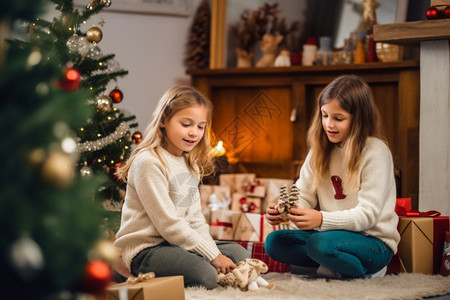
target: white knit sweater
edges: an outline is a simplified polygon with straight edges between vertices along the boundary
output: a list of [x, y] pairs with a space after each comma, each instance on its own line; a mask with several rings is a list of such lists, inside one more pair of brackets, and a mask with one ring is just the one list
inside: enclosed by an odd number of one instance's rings
[[370, 137], [367, 141], [362, 153], [362, 157], [357, 180], [358, 184], [350, 190], [346, 189], [345, 175], [346, 171], [344, 164], [344, 150], [335, 146], [331, 154], [329, 171], [316, 189], [311, 189], [313, 176], [310, 164], [310, 152], [308, 155], [300, 171], [300, 177], [296, 183], [300, 190], [300, 207], [307, 208], [314, 208], [319, 206], [324, 220], [319, 230], [336, 230], [340, 229], [363, 233], [380, 239], [396, 253], [400, 236], [397, 230], [398, 218], [395, 212], [396, 198], [396, 190], [393, 163], [391, 152], [384, 142], [376, 138]]
[[187, 250], [196, 252], [202, 255], [210, 261], [216, 258], [220, 252], [209, 233], [209, 227], [202, 213], [200, 197], [198, 187], [200, 178], [188, 168], [184, 158], [175, 156], [162, 148], [158, 149], [167, 166], [166, 167], [152, 151], [145, 151], [136, 156], [128, 172], [128, 181], [125, 199], [122, 209], [121, 225], [116, 237], [114, 245], [120, 248], [124, 262], [130, 268], [131, 261], [142, 249], [158, 245], [164, 241]]

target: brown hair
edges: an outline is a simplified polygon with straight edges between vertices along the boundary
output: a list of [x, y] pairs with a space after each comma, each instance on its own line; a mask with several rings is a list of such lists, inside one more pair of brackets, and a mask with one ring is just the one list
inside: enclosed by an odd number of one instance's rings
[[214, 171], [214, 164], [210, 155], [212, 134], [211, 127], [213, 106], [211, 102], [195, 88], [188, 86], [175, 86], [165, 92], [163, 96], [161, 97], [153, 114], [153, 118], [145, 130], [142, 140], [132, 152], [127, 161], [118, 168], [116, 174], [119, 179], [126, 181], [129, 168], [137, 155], [143, 151], [149, 150], [154, 152], [160, 159], [163, 164], [166, 165], [158, 152], [158, 147], [163, 147], [167, 142], [167, 138], [164, 129], [160, 127], [163, 120], [168, 121], [178, 112], [186, 108], [194, 106], [204, 106], [207, 110], [207, 122], [204, 135], [201, 140], [185, 157], [187, 163], [190, 169], [201, 177], [210, 174]]
[[347, 166], [347, 181], [351, 188], [355, 183], [361, 158], [361, 153], [369, 136], [377, 137], [384, 140], [381, 133], [381, 127], [378, 110], [375, 104], [372, 91], [365, 80], [355, 75], [344, 75], [335, 79], [323, 89], [319, 96], [315, 113], [310, 127], [308, 131], [307, 141], [311, 154], [311, 166], [314, 176], [314, 184], [317, 185], [321, 180], [323, 175], [329, 166], [329, 156], [335, 144], [331, 143], [322, 127], [322, 120], [321, 107], [330, 101], [335, 99], [341, 108], [352, 115], [352, 121], [349, 135], [342, 145], [345, 155], [345, 163]]

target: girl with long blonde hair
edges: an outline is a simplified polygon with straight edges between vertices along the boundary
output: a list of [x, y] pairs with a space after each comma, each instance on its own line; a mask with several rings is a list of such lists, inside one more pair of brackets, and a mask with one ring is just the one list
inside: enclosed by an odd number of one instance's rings
[[236, 267], [237, 263], [248, 257], [246, 250], [236, 243], [214, 241], [209, 233], [209, 227], [202, 213], [199, 191], [198, 187], [202, 176], [209, 174], [213, 171], [213, 163], [209, 153], [211, 146], [211, 124], [213, 108], [211, 102], [194, 88], [187, 86], [177, 86], [168, 90], [161, 98], [154, 112], [152, 120], [145, 131], [142, 141], [133, 151], [126, 163], [117, 170], [117, 177], [127, 182], [127, 189], [122, 210], [121, 225], [114, 244], [120, 249], [124, 263], [135, 277], [140, 273], [155, 272], [156, 276], [166, 276], [183, 275], [185, 286], [203, 286], [210, 289], [215, 287], [219, 273], [227, 273]]

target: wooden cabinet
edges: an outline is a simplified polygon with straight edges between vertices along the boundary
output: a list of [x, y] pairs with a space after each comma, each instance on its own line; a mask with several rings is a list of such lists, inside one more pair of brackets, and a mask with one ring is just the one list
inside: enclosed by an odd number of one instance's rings
[[322, 89], [337, 76], [344, 74], [355, 74], [364, 78], [372, 88], [382, 120], [385, 134], [393, 154], [395, 166], [399, 175], [398, 196], [413, 198], [413, 203], [417, 204], [418, 187], [419, 107], [419, 63], [415, 61], [402, 61], [400, 62], [304, 67], [300, 66], [277, 68], [253, 68], [239, 69], [235, 68], [208, 70], [189, 70], [192, 80], [192, 84], [214, 102], [213, 130], [215, 134], [226, 146], [228, 159], [237, 172], [254, 172], [260, 177], [295, 179], [298, 175], [298, 169], [307, 154], [306, 135], [315, 106], [317, 97]]

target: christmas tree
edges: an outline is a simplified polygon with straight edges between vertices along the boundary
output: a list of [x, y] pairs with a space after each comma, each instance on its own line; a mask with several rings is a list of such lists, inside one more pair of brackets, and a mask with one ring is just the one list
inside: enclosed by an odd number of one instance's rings
[[22, 35], [21, 21], [32, 25], [36, 15], [42, 14], [48, 3], [42, 1], [3, 1], [0, 5], [0, 93], [2, 97], [0, 104], [0, 132], [2, 136], [2, 145], [0, 153], [4, 160], [0, 181], [2, 196], [0, 203], [0, 225], [2, 229], [0, 240], [0, 280], [12, 299], [51, 299], [74, 298], [78, 292], [100, 292], [111, 279], [111, 272], [105, 261], [114, 257], [114, 248], [102, 238], [101, 224], [104, 218], [104, 209], [91, 199], [104, 180], [102, 174], [83, 178], [75, 167], [78, 159], [76, 133], [72, 128], [79, 128], [87, 119], [92, 118], [93, 112], [83, 99], [89, 99], [91, 92], [79, 86], [80, 73], [72, 68], [66, 68], [69, 58], [61, 54], [61, 49], [50, 47], [47, 40], [38, 38], [37, 32], [21, 36], [28, 42], [9, 46], [3, 41], [13, 35]]
[[[85, 8], [75, 9], [72, 0], [51, 0], [47, 2], [55, 4], [59, 15], [48, 21], [37, 17], [31, 24], [30, 33], [34, 39], [40, 39], [48, 50], [61, 61], [71, 62], [65, 66], [66, 71], [76, 70], [79, 74], [80, 86], [88, 91], [86, 103], [94, 113], [80, 126], [76, 128], [78, 146], [77, 151], [80, 155], [78, 168], [82, 176], [90, 176], [94, 174], [106, 174], [105, 180], [95, 197], [106, 205], [109, 210], [120, 210], [120, 203], [123, 199], [125, 192], [126, 184], [118, 180], [114, 174], [118, 166], [129, 156], [133, 142], [138, 143], [142, 139], [141, 134], [138, 130], [131, 134], [131, 128], [137, 127], [134, 115], [128, 115], [113, 105], [123, 101], [123, 93], [117, 86], [117, 79], [128, 74], [114, 59], [114, 54], [104, 54], [99, 45], [103, 37], [102, 27], [105, 22], [102, 17], [97, 24], [93, 24], [84, 33], [81, 29], [83, 24], [87, 24], [92, 16], [99, 14], [103, 9], [111, 4], [111, 0], [87, 0]], [[20, 48], [32, 47], [27, 41], [15, 40], [11, 42], [13, 47]], [[61, 87], [67, 90], [72, 90], [75, 81], [67, 82]], [[116, 83], [116, 87], [110, 91], [106, 91], [108, 84], [113, 81]]]

